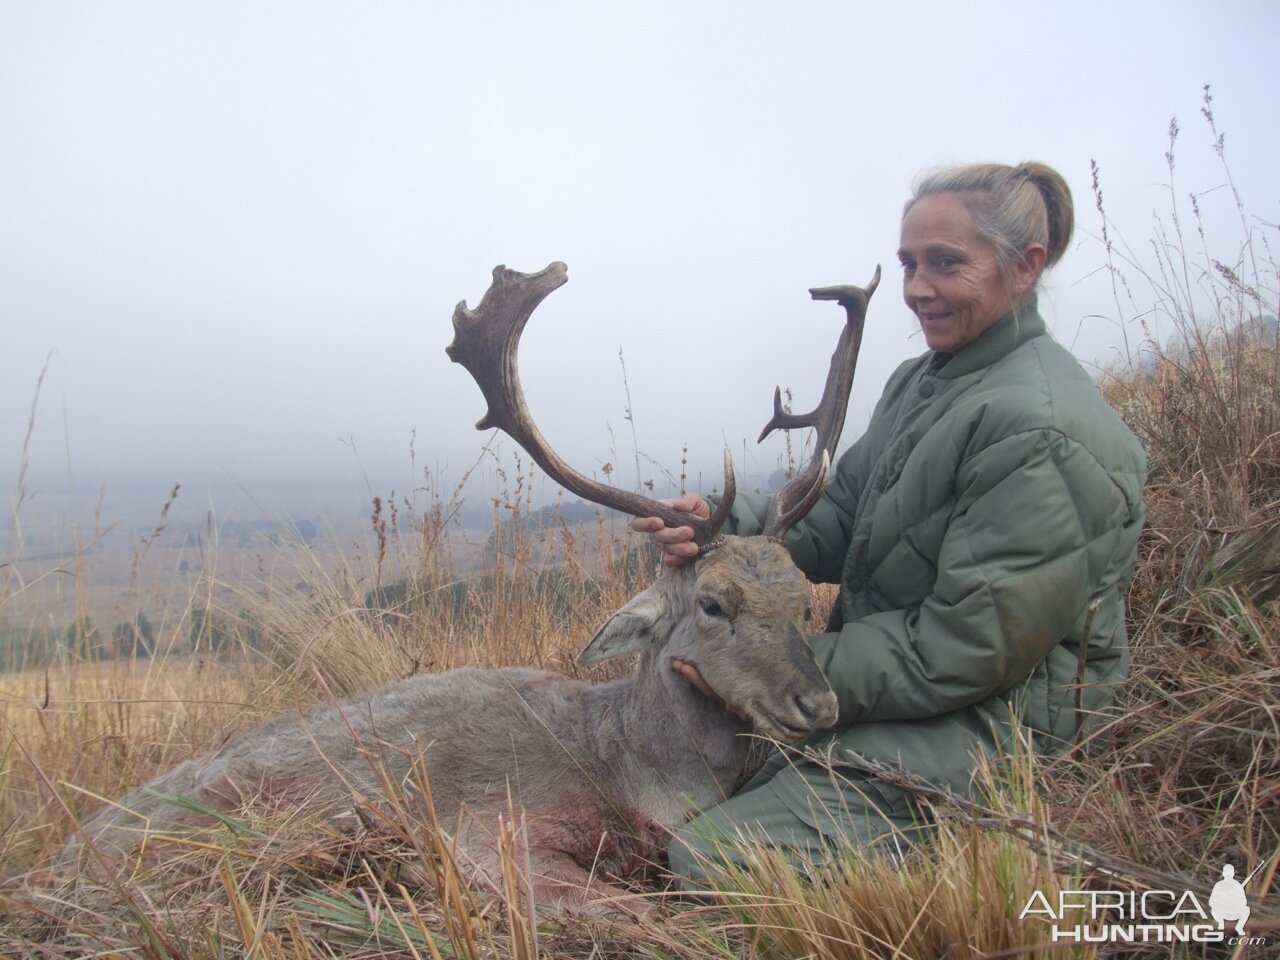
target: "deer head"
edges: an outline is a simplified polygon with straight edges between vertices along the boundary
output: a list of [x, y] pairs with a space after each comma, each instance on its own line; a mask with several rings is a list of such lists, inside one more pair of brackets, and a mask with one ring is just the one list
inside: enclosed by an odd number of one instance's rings
[[639, 517], [659, 516], [668, 526], [692, 526], [700, 552], [695, 563], [670, 570], [611, 617], [578, 659], [589, 664], [636, 651], [660, 649], [666, 664], [675, 657], [696, 666], [708, 684], [728, 703], [751, 718], [758, 731], [781, 741], [794, 741], [837, 720], [837, 701], [803, 637], [810, 614], [810, 590], [780, 540], [820, 497], [844, 418], [868, 301], [879, 280], [879, 269], [868, 288], [840, 287], [811, 290], [814, 299], [836, 300], [846, 308], [847, 323], [835, 352], [821, 403], [811, 414], [795, 415], [783, 411], [779, 392], [775, 391], [775, 413], [760, 439], [775, 429], [811, 425], [818, 431], [813, 456], [798, 475], [775, 494], [770, 503], [763, 535], [743, 538], [718, 536], [735, 498], [733, 463], [726, 450], [724, 494], [707, 520], [683, 513], [654, 499], [603, 484], [574, 471], [549, 446], [528, 414], [519, 381], [515, 355], [522, 330], [539, 302], [568, 279], [565, 264], [556, 261], [538, 273], [524, 274], [496, 266], [491, 286], [474, 310], [460, 302], [454, 313], [455, 339], [446, 350], [451, 359], [467, 368], [483, 392], [489, 409], [476, 428], [498, 427], [511, 436], [557, 482], [583, 499]]

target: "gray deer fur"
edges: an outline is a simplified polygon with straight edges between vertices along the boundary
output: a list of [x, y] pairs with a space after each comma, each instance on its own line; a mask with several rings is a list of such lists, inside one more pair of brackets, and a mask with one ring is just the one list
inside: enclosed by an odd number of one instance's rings
[[[385, 792], [379, 764], [394, 783], [412, 784], [411, 766], [424, 756], [441, 828], [455, 833], [464, 866], [481, 886], [500, 882], [496, 818], [509, 810], [509, 797], [525, 813], [535, 896], [543, 909], [590, 910], [620, 893], [598, 878], [624, 877], [661, 858], [668, 837], [690, 814], [725, 798], [745, 771], [754, 730], [787, 741], [835, 720], [837, 703], [800, 633], [809, 602], [808, 586], [782, 547], [764, 537], [728, 538], [693, 565], [670, 570], [611, 617], [580, 657], [587, 664], [639, 651], [640, 669], [627, 677], [598, 685], [535, 668], [465, 669], [414, 677], [346, 703], [279, 717], [236, 738], [210, 756], [187, 761], [91, 817], [65, 846], [62, 861], [90, 865], [98, 858], [84, 848], [87, 837], [100, 856], [114, 860], [138, 850], [144, 836], [183, 834], [217, 823], [167, 799], [182, 796], [214, 810], [232, 811], [246, 803], [319, 809], [337, 825], [356, 826], [356, 806]], [[745, 722], [710, 700], [670, 668], [672, 657], [697, 665], [711, 688], [752, 717]]]

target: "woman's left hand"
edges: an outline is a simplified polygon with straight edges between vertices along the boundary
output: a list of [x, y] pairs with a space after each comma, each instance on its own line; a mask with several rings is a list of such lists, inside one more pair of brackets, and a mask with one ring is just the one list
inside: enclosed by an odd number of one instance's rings
[[729, 703], [708, 685], [695, 666], [679, 659], [673, 658], [671, 664], [673, 671], [688, 681], [704, 695], [709, 699], [723, 707], [727, 711], [741, 719], [746, 720], [750, 719], [748, 714], [734, 705]]

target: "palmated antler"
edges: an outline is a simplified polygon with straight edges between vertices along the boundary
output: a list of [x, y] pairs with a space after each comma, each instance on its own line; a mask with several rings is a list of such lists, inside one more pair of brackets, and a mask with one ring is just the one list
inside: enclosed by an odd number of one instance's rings
[[814, 300], [834, 300], [846, 309], [847, 320], [835, 350], [822, 397], [817, 407], [808, 414], [798, 415], [784, 411], [780, 389], [775, 390], [773, 416], [758, 438], [761, 442], [774, 430], [814, 426], [816, 433], [814, 453], [806, 467], [774, 495], [767, 511], [764, 534], [779, 538], [810, 510], [821, 494], [843, 426], [863, 331], [868, 303], [880, 280], [881, 272], [878, 266], [866, 288], [847, 285], [811, 289], [810, 294]]
[[481, 388], [488, 406], [487, 414], [477, 423], [477, 429], [499, 428], [512, 437], [552, 479], [583, 499], [639, 517], [659, 516], [668, 527], [689, 526], [695, 530], [694, 542], [702, 547], [714, 541], [731, 508], [736, 492], [731, 456], [725, 451], [725, 493], [712, 517], [705, 519], [679, 511], [653, 499], [601, 483], [572, 470], [548, 445], [528, 413], [519, 380], [516, 356], [520, 336], [533, 311], [550, 293], [567, 281], [567, 265], [557, 261], [538, 273], [524, 274], [499, 265], [493, 269], [493, 282], [474, 310], [461, 301], [454, 311], [455, 340], [445, 349], [450, 358], [466, 367]]

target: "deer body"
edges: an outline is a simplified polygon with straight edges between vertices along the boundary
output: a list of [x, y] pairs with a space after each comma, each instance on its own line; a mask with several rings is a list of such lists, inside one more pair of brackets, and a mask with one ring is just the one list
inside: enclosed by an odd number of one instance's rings
[[[231, 813], [245, 803], [318, 808], [341, 829], [357, 828], [356, 805], [376, 801], [384, 791], [382, 776], [412, 789], [414, 763], [425, 761], [441, 827], [458, 835], [464, 854], [480, 881], [497, 884], [496, 818], [513, 807], [524, 812], [534, 859], [564, 858], [588, 870], [602, 853], [617, 852], [598, 866], [602, 875], [624, 876], [661, 857], [663, 837], [683, 822], [687, 811], [727, 796], [745, 761], [748, 724], [730, 716], [676, 676], [669, 685], [655, 677], [659, 657], [650, 654], [637, 675], [597, 686], [555, 673], [518, 668], [490, 670], [465, 669], [414, 677], [347, 704], [322, 706], [303, 717], [284, 715], [237, 738], [209, 757], [187, 761], [84, 823], [83, 830], [104, 853], [117, 856], [140, 844], [143, 829], [152, 834], [187, 833], [215, 822], [167, 799], [181, 796], [214, 810]], [[71, 841], [63, 859], [80, 856], [80, 840]], [[670, 710], [657, 725], [649, 722], [654, 708]], [[654, 754], [652, 742], [671, 748]]]
[[[242, 735], [206, 758], [190, 760], [101, 811], [81, 827], [100, 854], [117, 857], [138, 847], [143, 835], [186, 833], [217, 822], [170, 799], [179, 796], [216, 811], [231, 812], [246, 804], [319, 811], [339, 829], [356, 829], [360, 804], [376, 804], [389, 783], [415, 789], [414, 764], [425, 763], [437, 819], [457, 842], [461, 864], [482, 886], [499, 884], [498, 816], [522, 810], [536, 894], [542, 906], [585, 908], [588, 878], [624, 877], [662, 859], [668, 837], [691, 813], [726, 798], [745, 772], [754, 729], [787, 738], [836, 717], [834, 696], [808, 653], [807, 669], [786, 666], [796, 651], [775, 640], [794, 634], [807, 606], [807, 588], [781, 546], [757, 538], [730, 538], [697, 566], [669, 571], [612, 617], [583, 654], [590, 661], [640, 651], [640, 669], [626, 677], [599, 685], [533, 668], [463, 669], [417, 676], [345, 703], [323, 705], [302, 716], [288, 713]], [[670, 669], [673, 656], [696, 663], [719, 692], [751, 713], [751, 722], [728, 712]], [[756, 609], [710, 616], [697, 605], [700, 598], [746, 589]], [[64, 863], [84, 857], [79, 835], [64, 848]], [[595, 895], [614, 892], [596, 880]]]

